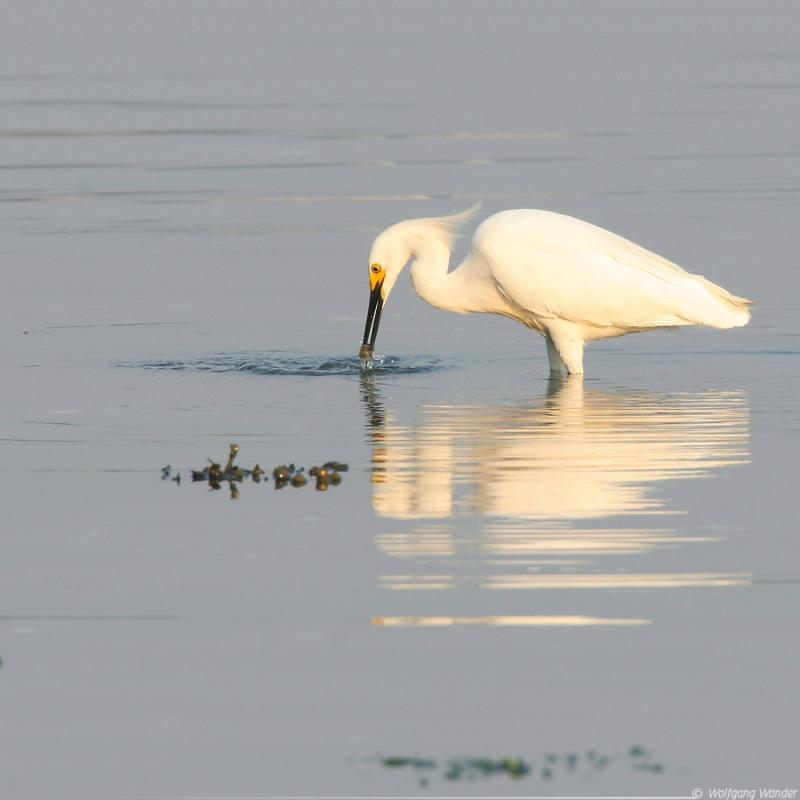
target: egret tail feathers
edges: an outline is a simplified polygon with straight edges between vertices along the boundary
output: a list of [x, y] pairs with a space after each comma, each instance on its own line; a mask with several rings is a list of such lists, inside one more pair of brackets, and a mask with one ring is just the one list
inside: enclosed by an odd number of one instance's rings
[[750, 308], [753, 302], [748, 299], [736, 296], [714, 283], [700, 276], [696, 276], [699, 291], [696, 295], [692, 304], [683, 313], [689, 322], [723, 329], [747, 325], [751, 318]]

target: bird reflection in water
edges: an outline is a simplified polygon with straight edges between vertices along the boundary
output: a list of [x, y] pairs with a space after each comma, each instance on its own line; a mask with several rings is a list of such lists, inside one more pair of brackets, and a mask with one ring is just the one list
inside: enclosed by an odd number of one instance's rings
[[[749, 463], [749, 410], [746, 395], [740, 391], [654, 393], [586, 389], [580, 377], [551, 378], [545, 396], [528, 401], [504, 404], [431, 405], [420, 408], [415, 426], [401, 425], [384, 405], [379, 389], [368, 377], [362, 381], [362, 396], [372, 448], [372, 505], [378, 517], [411, 523], [411, 528], [378, 534], [376, 542], [382, 554], [404, 562], [403, 571], [379, 577], [388, 590], [447, 590], [472, 584], [486, 590], [656, 589], [747, 585], [751, 581], [748, 573], [666, 572], [628, 571], [638, 555], [722, 539], [718, 536], [699, 535], [676, 523], [682, 509], [672, 508], [659, 485], [668, 480], [702, 479], [729, 467]], [[442, 625], [471, 624], [535, 625], [646, 624], [646, 619], [613, 620], [583, 615], [558, 617], [537, 615], [486, 616], [377, 617], [372, 622], [383, 625]], [[447, 564], [472, 564], [472, 574], [460, 574]]]

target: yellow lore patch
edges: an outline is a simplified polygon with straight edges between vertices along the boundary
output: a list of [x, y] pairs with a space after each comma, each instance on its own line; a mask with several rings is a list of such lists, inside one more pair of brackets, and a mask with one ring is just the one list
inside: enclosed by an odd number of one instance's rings
[[370, 291], [374, 291], [376, 287], [383, 283], [385, 276], [385, 270], [380, 264], [372, 264], [370, 268]]

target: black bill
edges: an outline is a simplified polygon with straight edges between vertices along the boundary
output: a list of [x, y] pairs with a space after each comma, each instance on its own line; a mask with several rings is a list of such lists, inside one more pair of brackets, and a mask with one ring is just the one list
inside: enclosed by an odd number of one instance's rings
[[382, 281], [374, 286], [371, 290], [363, 340], [359, 353], [359, 357], [363, 359], [371, 358], [374, 351], [374, 346], [378, 331], [383, 305], [383, 299], [381, 295]]

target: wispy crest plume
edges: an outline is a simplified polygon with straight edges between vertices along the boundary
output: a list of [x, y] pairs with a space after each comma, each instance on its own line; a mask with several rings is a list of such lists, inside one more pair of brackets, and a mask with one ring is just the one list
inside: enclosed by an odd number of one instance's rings
[[479, 202], [471, 207], [461, 212], [447, 216], [415, 219], [407, 221], [409, 225], [424, 228], [429, 235], [433, 234], [451, 250], [455, 239], [459, 236], [462, 226], [476, 216], [483, 205]]

